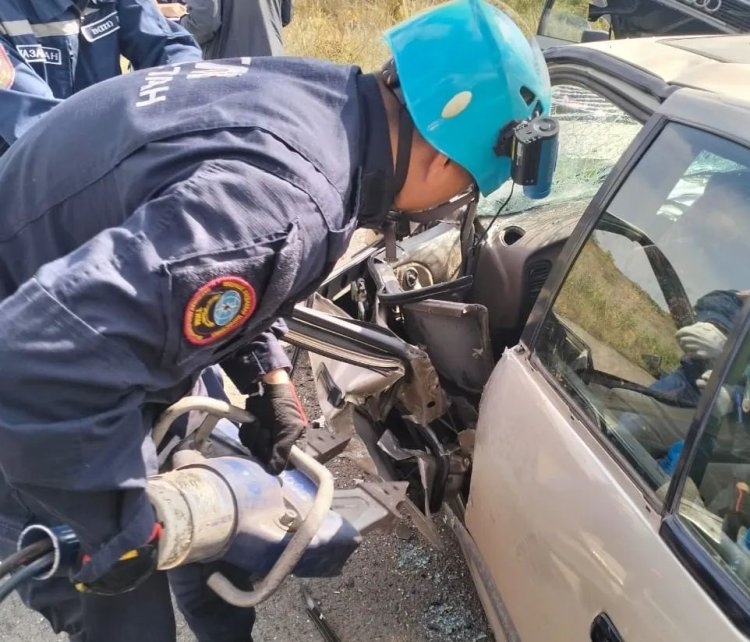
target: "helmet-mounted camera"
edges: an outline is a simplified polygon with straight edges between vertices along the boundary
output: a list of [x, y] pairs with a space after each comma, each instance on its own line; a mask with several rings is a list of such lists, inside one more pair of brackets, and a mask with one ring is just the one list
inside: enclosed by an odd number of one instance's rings
[[551, 192], [551, 184], [557, 159], [559, 135], [559, 125], [556, 119], [545, 116], [537, 116], [528, 120], [513, 120], [501, 130], [494, 152], [498, 156], [508, 156], [511, 160], [511, 181], [522, 186], [527, 197], [537, 199], [546, 197]]

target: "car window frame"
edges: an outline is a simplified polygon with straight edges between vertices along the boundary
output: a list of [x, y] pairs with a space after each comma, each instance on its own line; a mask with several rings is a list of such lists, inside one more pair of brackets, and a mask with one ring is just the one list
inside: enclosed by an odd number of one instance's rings
[[583, 75], [584, 68], [573, 64], [550, 65], [551, 86], [569, 84], [576, 85], [599, 95], [607, 100], [643, 125], [658, 107], [658, 101], [648, 94], [635, 90], [625, 82], [615, 81], [604, 72], [587, 69], [585, 79]]
[[609, 204], [644, 154], [669, 121], [666, 117], [657, 113], [645, 122], [641, 130], [623, 153], [598, 191], [590, 201], [569, 239], [554, 264], [549, 276], [532, 309], [521, 336], [519, 342], [533, 356], [544, 323], [571, 267], [583, 248]]
[[[589, 416], [555, 378], [537, 354], [536, 348], [542, 336], [542, 328], [572, 267], [617, 193], [653, 143], [669, 124], [684, 125], [750, 148], [750, 137], [736, 134], [719, 124], [711, 126], [701, 119], [692, 119], [681, 114], [682, 105], [676, 112], [668, 108], [654, 113], [624, 153], [586, 209], [574, 232], [558, 257], [530, 315], [519, 342], [526, 352], [530, 363], [543, 377], [569, 409], [572, 415], [603, 448], [607, 454], [638, 489], [658, 517], [658, 534], [687, 571], [698, 583], [717, 606], [743, 634], [750, 636], [750, 598], [718, 564], [678, 517], [680, 498], [714, 404], [750, 329], [750, 303], [743, 306], [740, 318], [728, 337], [724, 353], [714, 368], [715, 375], [701, 397], [688, 429], [682, 454], [664, 498], [659, 498], [621, 452], [608, 441]], [[697, 105], [702, 109], [714, 110], [713, 105]]]
[[723, 356], [716, 365], [710, 382], [701, 398], [686, 436], [684, 448], [665, 499], [659, 535], [691, 575], [737, 628], [746, 636], [750, 636], [750, 597], [736, 582], [711, 556], [709, 552], [690, 531], [679, 517], [679, 508], [684, 488], [711, 415], [711, 410], [716, 402], [723, 384], [726, 380], [750, 333], [750, 305], [746, 304], [742, 307], [739, 320], [728, 336]]

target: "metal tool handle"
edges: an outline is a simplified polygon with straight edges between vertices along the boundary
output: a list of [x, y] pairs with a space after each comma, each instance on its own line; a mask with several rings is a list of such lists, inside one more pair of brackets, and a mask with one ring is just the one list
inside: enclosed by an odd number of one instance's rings
[[[256, 606], [271, 596], [292, 571], [315, 536], [332, 505], [334, 490], [333, 476], [327, 468], [295, 446], [291, 448], [290, 463], [317, 485], [317, 490], [312, 506], [279, 558], [269, 572], [256, 586], [253, 591], [244, 591], [237, 588], [222, 573], [213, 573], [208, 580], [208, 586], [224, 600], [232, 605], [245, 608]], [[223, 401], [206, 397], [192, 396], [181, 399], [163, 413], [152, 432], [154, 442], [159, 445], [173, 421], [186, 412], [200, 411], [242, 423], [252, 422], [255, 418], [246, 411]]]
[[[204, 412], [216, 419], [223, 418], [240, 423], [247, 423], [255, 421], [255, 416], [243, 409], [221, 400], [202, 396], [186, 396], [169, 407], [159, 418], [152, 430], [152, 439], [158, 448], [173, 422], [180, 416], [189, 412]], [[216, 422], [214, 421], [211, 425], [212, 429]]]

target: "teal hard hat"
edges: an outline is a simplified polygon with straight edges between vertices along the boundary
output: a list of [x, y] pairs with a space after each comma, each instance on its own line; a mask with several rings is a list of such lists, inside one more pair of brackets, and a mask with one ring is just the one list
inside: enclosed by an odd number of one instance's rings
[[491, 194], [510, 177], [511, 159], [501, 152], [498, 144], [501, 132], [511, 123], [550, 113], [550, 83], [545, 61], [537, 45], [525, 37], [517, 25], [504, 13], [483, 0], [454, 0], [421, 13], [386, 32], [385, 37], [391, 51], [406, 107], [418, 131], [429, 144], [470, 172], [483, 195]]

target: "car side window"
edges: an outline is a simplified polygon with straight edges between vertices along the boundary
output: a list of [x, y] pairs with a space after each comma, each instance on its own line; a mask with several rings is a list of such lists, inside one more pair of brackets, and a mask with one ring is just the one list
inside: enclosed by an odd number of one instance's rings
[[750, 335], [747, 335], [737, 353], [708, 413], [698, 442], [692, 453], [691, 461], [678, 506], [678, 516], [699, 543], [708, 550], [712, 559], [750, 595], [750, 490]]
[[706, 382], [741, 308], [750, 279], [746, 269], [747, 241], [750, 236], [750, 150], [710, 134], [678, 124], [669, 124], [655, 140], [601, 216], [572, 265], [538, 336], [535, 351], [544, 365], [581, 410], [605, 444], [626, 461], [647, 487], [664, 495]]
[[610, 100], [583, 86], [568, 83], [552, 85], [551, 115], [558, 120], [560, 127], [559, 154], [550, 195], [540, 200], [533, 200], [525, 197], [522, 189], [514, 189], [511, 196], [512, 181], [507, 181], [501, 188], [487, 198], [480, 201], [478, 209], [479, 216], [493, 216], [501, 204], [511, 197], [503, 211], [505, 215], [515, 214], [530, 210], [550, 209], [557, 212], [570, 209], [582, 213], [592, 196], [596, 193], [619, 158], [643, 126]]
[[[539, 35], [574, 43], [587, 42], [599, 40], [609, 40], [609, 24], [605, 19], [591, 16], [590, 6], [595, 5], [587, 1], [569, 2], [562, 2], [558, 0], [548, 0], [541, 18], [538, 30]], [[602, 16], [607, 15], [601, 11]], [[595, 4], [603, 4], [599, 2]]]

